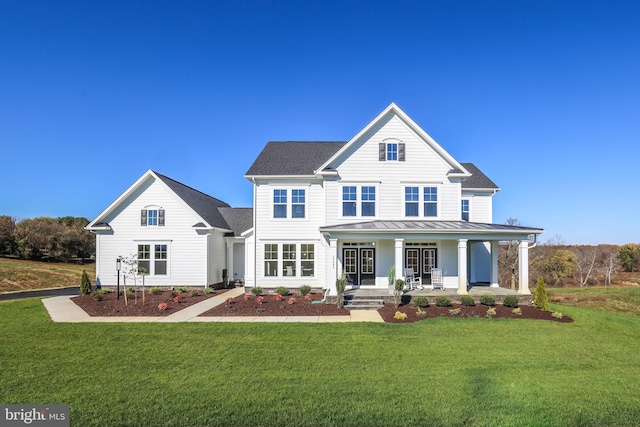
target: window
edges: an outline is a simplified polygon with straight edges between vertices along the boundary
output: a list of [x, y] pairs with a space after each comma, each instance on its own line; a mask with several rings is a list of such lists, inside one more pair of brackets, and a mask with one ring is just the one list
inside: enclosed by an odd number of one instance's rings
[[314, 244], [301, 244], [301, 275], [307, 277], [314, 276]]
[[398, 144], [396, 143], [387, 143], [386, 146], [386, 160], [392, 160], [390, 161], [398, 160]]
[[151, 274], [150, 266], [151, 262], [151, 258], [150, 245], [148, 244], [144, 244], [142, 245], [138, 245], [138, 273]]
[[274, 218], [286, 218], [287, 212], [287, 189], [274, 189], [274, 196], [273, 200], [274, 204]]
[[168, 275], [168, 244], [138, 244], [138, 274], [144, 274], [154, 276]]
[[141, 209], [141, 226], [164, 226], [165, 213], [164, 209]]
[[424, 187], [424, 217], [437, 217], [437, 187]]
[[264, 249], [264, 257], [265, 267], [264, 276], [277, 276], [278, 264], [278, 244], [265, 244]]
[[283, 276], [296, 276], [296, 244], [283, 244]]
[[356, 216], [357, 194], [355, 186], [344, 186], [343, 189], [343, 196], [342, 194], [343, 205], [342, 216]]
[[292, 189], [292, 218], [305, 218], [305, 189]]
[[461, 201], [461, 217], [462, 221], [469, 221], [470, 214], [469, 201], [470, 200], [464, 199], [462, 200]]
[[419, 217], [419, 191], [418, 187], [405, 187], [405, 216], [410, 217]]
[[361, 196], [362, 200], [361, 207], [361, 216], [375, 216], [375, 187], [371, 186], [363, 186], [361, 190]]
[[158, 224], [158, 211], [156, 210], [148, 210], [147, 213], [148, 217], [147, 218], [147, 225], [150, 226], [157, 226]]

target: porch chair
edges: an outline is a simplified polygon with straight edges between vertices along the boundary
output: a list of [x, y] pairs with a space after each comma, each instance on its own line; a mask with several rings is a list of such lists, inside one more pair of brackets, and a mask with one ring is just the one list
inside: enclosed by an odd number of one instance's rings
[[422, 278], [420, 277], [416, 277], [413, 268], [407, 268], [403, 271], [405, 271], [405, 284], [408, 290], [423, 289]]
[[431, 279], [432, 289], [434, 290], [439, 289], [444, 291], [445, 289], [443, 282], [442, 271], [440, 268], [432, 268], [431, 271]]

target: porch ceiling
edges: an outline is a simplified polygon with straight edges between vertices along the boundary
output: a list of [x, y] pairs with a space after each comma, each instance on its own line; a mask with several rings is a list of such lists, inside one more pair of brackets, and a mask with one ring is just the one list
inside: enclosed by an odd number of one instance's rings
[[376, 220], [372, 221], [342, 224], [330, 226], [320, 227], [320, 232], [331, 234], [348, 232], [357, 233], [421, 233], [450, 235], [453, 234], [495, 234], [504, 235], [504, 237], [513, 236], [520, 236], [532, 234], [541, 234], [544, 229], [500, 224], [477, 223], [462, 221], [431, 221], [409, 220]]

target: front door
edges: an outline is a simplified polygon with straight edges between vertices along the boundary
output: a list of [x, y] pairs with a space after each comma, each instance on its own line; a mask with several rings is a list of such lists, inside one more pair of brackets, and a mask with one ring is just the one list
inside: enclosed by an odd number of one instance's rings
[[343, 249], [343, 264], [348, 284], [356, 287], [363, 286], [375, 286], [375, 248], [347, 248]]
[[431, 269], [437, 267], [436, 250], [435, 248], [407, 248], [405, 251], [405, 262], [406, 268], [412, 268], [416, 277], [421, 277], [424, 284], [431, 284]]

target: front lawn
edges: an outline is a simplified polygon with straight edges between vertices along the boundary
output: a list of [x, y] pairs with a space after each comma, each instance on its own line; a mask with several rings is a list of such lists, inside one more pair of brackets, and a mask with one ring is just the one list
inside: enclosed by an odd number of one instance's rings
[[547, 288], [548, 297], [550, 302], [566, 305], [590, 308], [606, 311], [640, 315], [640, 286], [594, 286], [578, 287], [556, 288]]
[[179, 323], [58, 324], [51, 322], [39, 298], [0, 303], [0, 362], [0, 403], [69, 403], [72, 426], [126, 426], [143, 425], [192, 426], [279, 426], [526, 425], [636, 425], [640, 419], [640, 382], [640, 317], [577, 308], [552, 306], [576, 320], [569, 324], [544, 321], [497, 319], [433, 319], [412, 324], [336, 323]]

